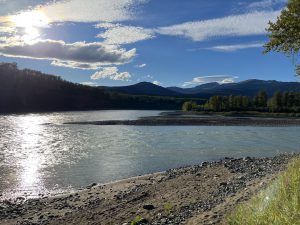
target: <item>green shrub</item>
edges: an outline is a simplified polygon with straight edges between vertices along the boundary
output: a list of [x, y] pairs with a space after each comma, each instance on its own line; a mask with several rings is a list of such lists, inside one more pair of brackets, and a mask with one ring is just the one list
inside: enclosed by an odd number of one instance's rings
[[132, 225], [138, 225], [142, 220], [143, 219], [139, 216], [136, 216], [134, 220], [129, 224]]

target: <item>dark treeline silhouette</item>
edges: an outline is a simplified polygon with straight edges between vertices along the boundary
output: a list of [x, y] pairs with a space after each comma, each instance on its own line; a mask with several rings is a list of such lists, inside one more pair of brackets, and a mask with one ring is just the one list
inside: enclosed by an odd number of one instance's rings
[[[141, 96], [135, 96], [126, 94], [122, 94], [109, 91], [96, 87], [91, 87], [66, 81], [57, 76], [47, 75], [40, 72], [27, 69], [19, 70], [16, 63], [0, 63], [0, 113], [21, 112], [61, 111], [72, 110], [85, 110], [108, 109], [180, 109], [183, 103], [188, 100], [183, 98], [165, 97]], [[196, 100], [201, 104], [201, 101]]]
[[184, 103], [182, 109], [185, 111], [210, 111], [217, 112], [240, 111], [248, 111], [271, 112], [300, 112], [300, 92], [276, 92], [270, 99], [265, 91], [261, 91], [253, 98], [246, 96], [214, 96], [210, 97], [208, 101], [204, 105], [199, 105], [193, 101], [189, 101]]

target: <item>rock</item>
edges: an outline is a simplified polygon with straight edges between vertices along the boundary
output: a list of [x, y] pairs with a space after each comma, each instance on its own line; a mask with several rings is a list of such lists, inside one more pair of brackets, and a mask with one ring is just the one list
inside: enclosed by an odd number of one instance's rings
[[227, 186], [227, 183], [226, 182], [222, 182], [218, 185], [223, 186]]
[[143, 209], [149, 210], [153, 210], [155, 207], [151, 204], [147, 204], [143, 206]]
[[167, 223], [167, 219], [164, 218], [159, 221], [163, 224], [166, 224]]
[[201, 163], [202, 168], [203, 167], [210, 165], [209, 164], [209, 162], [205, 162], [207, 161]]
[[97, 183], [93, 183], [91, 184], [86, 187], [87, 189], [91, 189], [93, 187], [97, 185]]
[[139, 221], [138, 225], [139, 224], [147, 224], [148, 222], [148, 220], [143, 218]]
[[249, 160], [251, 162], [252, 161], [251, 157], [244, 157], [243, 160], [244, 161], [248, 162]]

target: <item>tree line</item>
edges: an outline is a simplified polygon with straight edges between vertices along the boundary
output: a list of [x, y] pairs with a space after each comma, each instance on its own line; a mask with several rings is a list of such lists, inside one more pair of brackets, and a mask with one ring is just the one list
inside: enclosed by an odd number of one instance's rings
[[16, 63], [0, 63], [0, 113], [23, 112], [59, 111], [76, 110], [88, 110], [111, 109], [158, 109], [167, 110], [180, 109], [183, 103], [189, 99], [185, 98], [150, 96], [144, 96], [124, 94], [106, 90], [99, 87], [92, 87], [80, 84], [74, 83], [64, 80], [60, 77], [41, 73], [42, 72], [26, 69], [20, 70]]
[[300, 92], [275, 92], [273, 96], [270, 99], [265, 91], [261, 91], [253, 98], [246, 96], [214, 96], [210, 97], [208, 101], [204, 104], [198, 104], [192, 101], [188, 101], [183, 104], [182, 109], [184, 111], [210, 111], [217, 112], [240, 111], [249, 111], [272, 112], [300, 112]]

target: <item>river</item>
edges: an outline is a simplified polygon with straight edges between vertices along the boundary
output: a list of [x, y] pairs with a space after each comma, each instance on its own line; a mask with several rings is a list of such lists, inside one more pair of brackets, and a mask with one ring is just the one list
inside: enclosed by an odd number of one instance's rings
[[41, 194], [53, 194], [78, 189], [94, 182], [103, 183], [164, 170], [181, 166], [196, 164], [206, 161], [218, 160], [223, 157], [265, 156], [271, 156], [279, 153], [300, 151], [300, 127], [233, 127], [215, 126], [211, 127], [201, 126], [108, 126], [82, 125], [63, 125], [64, 122], [109, 120], [136, 119], [142, 116], [158, 115], [160, 111], [127, 111], [101, 111], [71, 112], [7, 115], [0, 115], [0, 192], [3, 198], [13, 198], [24, 194], [30, 197], [37, 197]]

